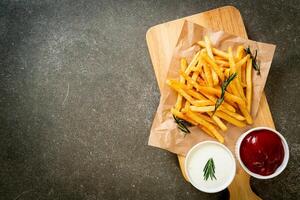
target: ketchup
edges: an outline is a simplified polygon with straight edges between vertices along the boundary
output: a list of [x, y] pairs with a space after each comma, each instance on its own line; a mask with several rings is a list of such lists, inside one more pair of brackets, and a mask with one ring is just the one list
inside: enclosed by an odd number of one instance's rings
[[271, 131], [267, 130], [258, 130], [252, 132], [246, 136], [243, 140], [241, 144], [240, 151], [240, 155], [241, 159], [244, 164], [251, 172], [265, 176], [273, 174], [283, 161], [284, 157], [284, 150], [282, 142], [280, 137], [275, 133]]

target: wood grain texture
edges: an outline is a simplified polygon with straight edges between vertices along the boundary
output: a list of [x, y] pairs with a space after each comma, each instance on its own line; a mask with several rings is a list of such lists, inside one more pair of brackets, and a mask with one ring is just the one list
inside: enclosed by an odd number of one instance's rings
[[[234, 7], [230, 6], [227, 6], [205, 12], [183, 18], [151, 27], [146, 34], [146, 38], [150, 55], [160, 90], [167, 75], [162, 73], [161, 68], [168, 67], [172, 57], [172, 53], [174, 49], [184, 21], [185, 19], [187, 20], [212, 29], [219, 30], [223, 30], [226, 32], [246, 38], [247, 38], [246, 30], [240, 12]], [[255, 200], [262, 199], [253, 193], [250, 186], [250, 177], [241, 167], [232, 183], [228, 188], [230, 193], [230, 200]], [[266, 126], [274, 128], [274, 125], [272, 117], [265, 94], [263, 92], [257, 116], [254, 122], [254, 126]], [[186, 158], [182, 156], [178, 156], [180, 167], [184, 177], [188, 182], [185, 172], [185, 168], [184, 163]]]

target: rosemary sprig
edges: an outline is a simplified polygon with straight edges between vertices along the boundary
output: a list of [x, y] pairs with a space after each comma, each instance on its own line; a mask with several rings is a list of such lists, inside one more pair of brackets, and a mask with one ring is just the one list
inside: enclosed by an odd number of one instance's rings
[[258, 75], [260, 75], [260, 66], [257, 61], [257, 50], [256, 48], [255, 53], [254, 57], [251, 51], [249, 46], [245, 49], [244, 49], [246, 53], [250, 55], [250, 57], [252, 60], [252, 65], [255, 70], [256, 70]]
[[237, 73], [233, 73], [235, 74], [230, 75], [228, 79], [227, 79], [222, 83], [221, 90], [221, 94], [220, 98], [218, 98], [216, 102], [215, 107], [214, 114], [218, 108], [222, 103], [224, 100], [225, 93], [228, 86], [232, 80], [236, 77]]
[[182, 131], [187, 134], [188, 133], [190, 133], [189, 129], [186, 127], [189, 127], [193, 125], [188, 122], [184, 120], [173, 115], [173, 117], [176, 123], [177, 123], [177, 127]]
[[214, 162], [212, 158], [210, 158], [207, 162], [203, 170], [204, 174], [203, 176], [205, 181], [207, 181], [210, 176], [211, 180], [216, 179], [218, 179], [215, 176], [215, 167]]

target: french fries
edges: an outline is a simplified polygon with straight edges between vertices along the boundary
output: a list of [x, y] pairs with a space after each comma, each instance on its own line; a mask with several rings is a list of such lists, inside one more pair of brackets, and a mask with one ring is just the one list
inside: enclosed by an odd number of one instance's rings
[[197, 106], [191, 106], [190, 109], [191, 111], [200, 112], [209, 112], [214, 111], [215, 107], [216, 106], [199, 106], [201, 107]]
[[205, 36], [203, 41], [196, 42], [201, 48], [194, 56], [189, 64], [185, 58], [181, 58], [181, 63], [179, 80], [167, 80], [168, 85], [177, 92], [177, 99], [174, 108], [171, 109], [171, 113], [175, 116], [200, 128], [205, 133], [216, 139], [223, 144], [224, 138], [220, 132], [228, 131], [227, 122], [238, 127], [243, 127], [248, 124], [252, 124], [253, 120], [250, 114], [253, 94], [252, 75], [252, 57], [245, 51], [244, 46], [237, 46], [235, 53], [233, 47], [229, 47], [226, 51], [214, 48], [208, 36]]
[[191, 111], [188, 111], [186, 115], [190, 118], [206, 128], [210, 131], [219, 142], [224, 143], [224, 137], [221, 135], [220, 134], [213, 125], [208, 122], [195, 113]]

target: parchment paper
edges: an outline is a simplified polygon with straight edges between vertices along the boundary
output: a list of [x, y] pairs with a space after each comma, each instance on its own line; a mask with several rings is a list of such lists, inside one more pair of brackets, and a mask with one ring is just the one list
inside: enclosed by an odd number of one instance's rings
[[[214, 31], [203, 27], [197, 24], [186, 21], [184, 23], [175, 48], [172, 59], [168, 68], [161, 68], [161, 70], [167, 70], [167, 75], [166, 79], [179, 79], [180, 60], [182, 57], [186, 57], [189, 63], [199, 49], [199, 46], [194, 44], [199, 40], [203, 40], [204, 36], [208, 35], [214, 47], [226, 51], [229, 46], [233, 47], [235, 56], [236, 47], [239, 45], [249, 46], [253, 54], [256, 48], [258, 51], [257, 59], [260, 65], [261, 75], [257, 75], [256, 71], [253, 70], [253, 100], [251, 113], [254, 121], [258, 110], [260, 100], [267, 78], [275, 50], [275, 45], [258, 42], [246, 39], [220, 31]], [[175, 123], [170, 110], [174, 105], [178, 94], [170, 88], [165, 82], [160, 92], [161, 94], [160, 103], [151, 128], [148, 145], [158, 147], [180, 155], [186, 155], [190, 148], [199, 142], [207, 140], [216, 140], [201, 131], [197, 126], [188, 128], [192, 133], [184, 135], [177, 127], [177, 124]], [[235, 142], [240, 135], [252, 126], [241, 128], [234, 127], [227, 123], [229, 129], [225, 132], [220, 132], [225, 138], [225, 144], [234, 154]]]

